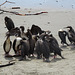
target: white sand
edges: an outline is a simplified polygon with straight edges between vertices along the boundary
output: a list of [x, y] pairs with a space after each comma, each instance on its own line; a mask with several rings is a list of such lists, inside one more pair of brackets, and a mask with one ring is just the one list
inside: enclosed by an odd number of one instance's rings
[[[24, 9], [20, 10], [22, 9], [18, 10], [10, 10], [13, 11], [17, 11], [21, 13], [25, 13], [24, 14], [29, 12], [30, 10], [30, 13], [34, 13], [43, 11], [47, 11], [48, 13], [41, 14], [39, 15], [23, 16], [16, 15], [8, 13], [0, 14], [0, 64], [4, 64], [9, 63], [7, 62], [13, 59], [16, 59], [17, 60], [17, 58], [5, 58], [4, 56], [3, 43], [6, 37], [5, 38], [5, 34], [7, 30], [8, 29], [3, 28], [5, 27], [4, 21], [4, 17], [7, 16], [11, 18], [14, 22], [16, 27], [18, 27], [22, 25], [25, 26], [25, 29], [29, 28], [27, 27], [31, 28], [31, 25], [34, 24], [38, 25], [39, 26], [44, 30], [51, 30], [52, 34], [55, 36], [59, 43], [60, 45], [60, 40], [58, 36], [58, 34], [57, 34], [59, 29], [64, 27], [70, 25], [75, 29], [75, 11], [73, 10], [50, 10], [38, 9], [40, 10], [36, 9], [38, 10], [34, 9], [28, 9], [22, 10]], [[43, 62], [42, 58], [41, 60], [36, 59], [36, 58], [31, 60], [31, 61], [16, 61], [16, 63], [14, 65], [6, 67], [0, 68], [0, 75], [75, 75], [75, 49], [71, 49], [71, 47], [66, 47], [61, 49], [63, 49], [62, 55], [67, 59], [61, 59], [58, 55], [56, 59], [53, 59], [53, 57], [50, 57], [51, 62], [49, 63]], [[14, 54], [13, 50], [11, 48], [10, 54]], [[13, 40], [13, 37], [11, 37], [11, 40]]]

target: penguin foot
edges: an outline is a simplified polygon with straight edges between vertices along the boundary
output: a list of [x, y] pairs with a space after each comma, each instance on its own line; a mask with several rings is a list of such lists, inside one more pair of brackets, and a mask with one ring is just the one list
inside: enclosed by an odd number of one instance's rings
[[31, 56], [31, 57], [35, 57], [33, 53]]
[[57, 56], [58, 55], [54, 55], [53, 58], [55, 59]]
[[41, 59], [41, 57], [39, 56], [37, 56], [37, 59]]
[[44, 62], [50, 62], [50, 60], [48, 59], [43, 59]]
[[5, 57], [12, 57], [12, 55], [6, 54], [5, 53]]
[[65, 59], [63, 56], [62, 59]]
[[19, 61], [23, 61], [24, 59], [25, 58], [20, 58]]
[[28, 58], [31, 58], [30, 54], [29, 56], [28, 54]]
[[22, 55], [20, 55], [14, 55], [11, 57], [18, 57]]
[[17, 51], [16, 55], [21, 55], [21, 52], [19, 51]]
[[33, 55], [29, 55], [28, 58], [34, 58], [36, 57], [32, 54]]

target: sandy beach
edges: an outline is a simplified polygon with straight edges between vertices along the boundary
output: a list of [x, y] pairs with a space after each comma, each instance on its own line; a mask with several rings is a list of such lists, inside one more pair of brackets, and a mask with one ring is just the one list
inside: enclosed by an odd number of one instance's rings
[[[57, 40], [60, 46], [60, 40], [58, 36], [58, 30], [70, 25], [71, 26], [75, 29], [75, 10], [58, 10], [42, 9], [25, 9], [27, 8], [23, 9], [12, 9], [4, 8], [2, 9], [18, 12], [24, 14], [29, 13], [27, 14], [32, 13], [43, 12], [47, 12], [49, 13], [44, 13], [39, 15], [35, 15], [23, 16], [17, 15], [10, 13], [6, 13], [0, 14], [0, 65], [2, 64], [6, 64], [11, 60], [16, 60], [14, 65], [13, 65], [6, 67], [0, 68], [0, 75], [75, 75], [75, 48], [72, 48], [72, 46], [70, 46], [62, 48], [63, 49], [62, 54], [66, 59], [61, 59], [61, 57], [57, 56], [57, 58], [53, 59], [53, 57], [50, 57], [50, 61], [52, 62], [46, 63], [48, 62], [43, 62], [43, 60], [41, 59], [39, 60], [35, 58], [31, 59], [31, 61], [18, 61], [18, 58], [5, 58], [4, 55], [3, 44], [5, 40], [6, 39], [5, 34], [7, 31], [6, 27], [5, 29], [4, 17], [6, 16], [10, 17], [13, 21], [16, 27], [20, 27], [22, 24], [25, 28], [25, 32], [29, 26], [30, 29], [33, 23], [34, 24], [39, 26], [44, 30], [50, 30], [54, 36]], [[14, 53], [13, 49], [11, 49], [10, 54], [13, 55]], [[13, 41], [15, 37], [11, 36], [11, 41]], [[68, 39], [67, 42], [69, 43]]]

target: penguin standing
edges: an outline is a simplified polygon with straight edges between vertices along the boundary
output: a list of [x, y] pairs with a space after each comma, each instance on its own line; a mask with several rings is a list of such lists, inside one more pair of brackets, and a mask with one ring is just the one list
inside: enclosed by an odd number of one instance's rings
[[6, 16], [5, 19], [4, 17], [6, 27], [9, 31], [13, 28], [15, 28], [14, 24], [12, 20], [11, 18], [10, 20], [10, 18]]
[[29, 49], [30, 49], [29, 45], [29, 41], [24, 39], [20, 40], [20, 42], [19, 47], [20, 45], [19, 49], [21, 50], [21, 57], [20, 61], [24, 59], [26, 60], [26, 56], [29, 56]]
[[61, 29], [58, 31], [58, 35], [61, 41], [62, 46], [63, 45], [66, 44], [68, 47], [69, 45], [66, 41], [66, 36], [69, 34], [67, 32]]
[[68, 29], [68, 36], [67, 36], [69, 41], [70, 41], [71, 44], [75, 44], [75, 33], [74, 29], [70, 26], [66, 26], [68, 27], [64, 27]]
[[35, 40], [32, 36], [32, 34], [30, 30], [28, 28], [27, 33], [27, 35], [29, 43], [29, 48], [30, 46], [29, 53], [29, 57], [31, 57], [31, 54], [34, 58], [34, 50], [35, 44]]
[[20, 40], [22, 40], [21, 35], [20, 29], [19, 31], [18, 29], [18, 33], [15, 34], [16, 37], [13, 42], [13, 49], [16, 55], [20, 55], [19, 52], [18, 47], [20, 43]]
[[31, 31], [32, 35], [37, 35], [38, 33], [41, 34], [44, 32], [39, 26], [33, 24], [31, 28]]
[[42, 55], [43, 57], [43, 61], [48, 62], [50, 62], [49, 58], [50, 54], [50, 51], [48, 43], [45, 38], [46, 35], [42, 33], [38, 38], [38, 39], [35, 45], [35, 49], [37, 54], [37, 58], [40, 59], [41, 57]]
[[18, 37], [14, 40], [13, 45], [13, 49], [16, 55], [18, 55], [18, 47], [20, 43], [20, 40], [21, 42], [22, 38]]
[[10, 50], [12, 45], [12, 43], [10, 39], [10, 34], [7, 34], [7, 37], [5, 41], [4, 40], [3, 48], [5, 52], [5, 57], [10, 57], [12, 55], [9, 55]]
[[49, 39], [50, 39], [49, 42], [49, 46], [51, 53], [53, 50], [54, 54], [54, 59], [57, 54], [63, 59], [65, 58], [61, 55], [61, 53], [62, 49], [61, 49], [55, 40], [56, 39], [52, 36], [50, 36]]
[[26, 40], [28, 40], [28, 38], [25, 33], [24, 30], [25, 30], [24, 26], [20, 26], [21, 35], [21, 39], [22, 38]]

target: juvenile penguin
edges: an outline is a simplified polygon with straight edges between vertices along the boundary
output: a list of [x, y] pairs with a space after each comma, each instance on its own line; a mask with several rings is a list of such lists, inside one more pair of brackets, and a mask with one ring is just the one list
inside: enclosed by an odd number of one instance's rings
[[29, 57], [31, 57], [31, 55], [34, 56], [34, 52], [35, 42], [34, 37], [33, 39], [32, 34], [30, 30], [28, 28], [27, 33], [27, 35], [29, 43], [29, 48], [30, 46], [29, 53]]
[[10, 34], [7, 34], [7, 37], [5, 41], [4, 40], [3, 48], [5, 52], [5, 57], [10, 57], [12, 55], [9, 55], [9, 53], [11, 49], [12, 43], [10, 39]]
[[44, 32], [39, 26], [33, 24], [31, 28], [31, 31], [32, 35], [37, 35], [38, 33], [41, 34]]
[[6, 27], [8, 30], [9, 31], [13, 28], [15, 28], [14, 24], [11, 18], [10, 18], [6, 16], [5, 19], [4, 17]]
[[35, 45], [35, 49], [37, 54], [37, 58], [40, 59], [42, 55], [43, 57], [43, 61], [48, 62], [50, 62], [49, 58], [50, 54], [50, 51], [49, 46], [45, 38], [46, 35], [45, 34], [41, 34], [38, 39]]
[[24, 26], [20, 26], [21, 35], [21, 39], [22, 38], [26, 40], [28, 40], [28, 38], [25, 33], [24, 30], [25, 30]]
[[54, 53], [54, 59], [57, 54], [63, 59], [64, 59], [64, 58], [61, 53], [62, 50], [59, 46], [55, 40], [52, 36], [48, 37], [50, 38], [49, 43], [50, 52], [51, 51], [55, 52]]
[[30, 49], [28, 40], [22, 40], [24, 39], [20, 40], [20, 44], [18, 45], [21, 47], [19, 47], [21, 51], [21, 57], [20, 61], [24, 59], [26, 60], [26, 56], [30, 55], [29, 54], [29, 47]]

